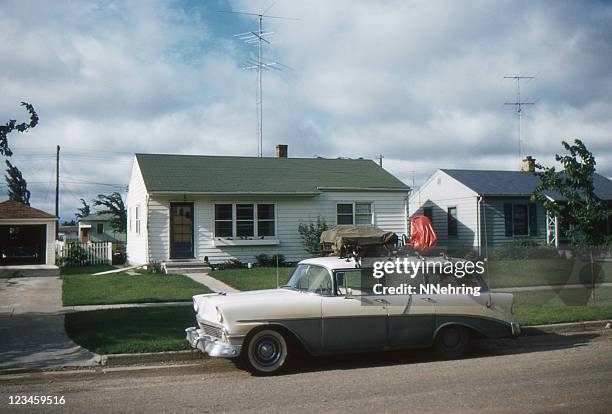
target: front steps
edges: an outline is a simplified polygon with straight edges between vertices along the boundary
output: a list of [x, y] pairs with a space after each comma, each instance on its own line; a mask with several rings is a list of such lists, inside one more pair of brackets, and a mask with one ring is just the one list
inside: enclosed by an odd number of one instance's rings
[[167, 273], [185, 274], [202, 273], [208, 273], [211, 269], [209, 265], [205, 262], [201, 261], [196, 261], [192, 260], [190, 261], [184, 260], [186, 261], [174, 261], [164, 262], [164, 266]]

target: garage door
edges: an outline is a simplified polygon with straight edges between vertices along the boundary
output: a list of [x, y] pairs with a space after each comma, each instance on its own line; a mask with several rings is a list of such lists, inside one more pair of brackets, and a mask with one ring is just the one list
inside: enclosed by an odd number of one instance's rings
[[0, 265], [13, 265], [44, 264], [46, 261], [46, 225], [4, 225], [0, 227]]

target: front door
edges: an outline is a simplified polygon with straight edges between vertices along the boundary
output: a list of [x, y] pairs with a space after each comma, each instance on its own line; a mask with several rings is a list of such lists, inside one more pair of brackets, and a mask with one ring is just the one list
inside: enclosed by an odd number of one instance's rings
[[193, 203], [171, 203], [170, 208], [170, 259], [185, 259], [194, 258], [194, 239], [193, 235], [194, 231], [193, 207]]

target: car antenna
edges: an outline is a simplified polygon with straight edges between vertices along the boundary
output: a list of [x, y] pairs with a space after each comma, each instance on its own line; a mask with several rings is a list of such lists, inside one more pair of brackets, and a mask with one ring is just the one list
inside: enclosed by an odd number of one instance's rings
[[279, 262], [278, 253], [274, 256], [276, 256], [276, 287], [278, 290], [279, 286]]

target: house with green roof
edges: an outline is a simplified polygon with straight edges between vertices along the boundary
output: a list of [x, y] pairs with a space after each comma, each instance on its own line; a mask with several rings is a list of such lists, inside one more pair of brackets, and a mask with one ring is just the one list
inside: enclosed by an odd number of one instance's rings
[[135, 154], [126, 200], [128, 213], [127, 250], [129, 262], [141, 265], [155, 260], [167, 263], [185, 261], [218, 263], [231, 259], [254, 263], [257, 254], [282, 254], [291, 262], [308, 257], [298, 231], [299, 224], [314, 221], [321, 215], [330, 226], [341, 225], [374, 226], [401, 234], [407, 233], [407, 207], [409, 187], [371, 160], [356, 159], [286, 158], [286, 146], [278, 146], [277, 157], [253, 157], [145, 154]]

